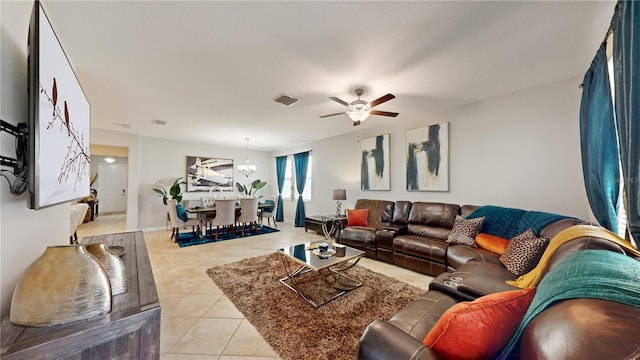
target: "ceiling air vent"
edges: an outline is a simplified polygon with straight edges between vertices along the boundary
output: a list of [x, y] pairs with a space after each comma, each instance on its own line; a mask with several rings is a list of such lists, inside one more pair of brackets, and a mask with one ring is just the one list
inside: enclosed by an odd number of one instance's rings
[[167, 123], [167, 121], [160, 120], [154, 119], [152, 119], [152, 123], [158, 125], [166, 125]]
[[290, 106], [299, 101], [299, 99], [290, 96], [285, 94], [280, 94], [273, 99], [274, 101], [282, 104], [288, 106]]
[[131, 128], [131, 125], [126, 123], [114, 123], [114, 125], [115, 125], [122, 128], [127, 129]]

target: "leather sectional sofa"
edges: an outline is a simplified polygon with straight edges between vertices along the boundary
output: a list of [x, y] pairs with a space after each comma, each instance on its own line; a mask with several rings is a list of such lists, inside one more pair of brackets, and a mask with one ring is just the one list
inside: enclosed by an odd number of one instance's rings
[[[463, 246], [450, 246], [446, 241], [452, 229], [456, 215], [468, 216], [481, 207], [474, 205], [461, 205], [442, 203], [374, 200], [358, 199], [354, 209], [369, 209], [368, 226], [347, 226], [347, 219], [336, 220], [337, 233], [336, 238], [337, 242], [365, 251], [365, 256], [410, 269], [425, 274], [435, 276], [447, 271], [453, 271], [470, 260], [482, 258], [491, 253], [480, 249], [473, 249]], [[583, 220], [548, 213], [496, 207], [491, 207], [492, 213], [506, 214], [512, 218], [508, 224], [499, 224], [492, 227], [501, 232], [494, 235], [510, 238], [529, 227], [533, 228], [542, 237], [551, 238], [564, 228], [578, 224], [585, 224]]]
[[[502, 232], [494, 235], [510, 238], [525, 228], [533, 228], [540, 237], [552, 238], [562, 230], [577, 224], [586, 224], [583, 220], [553, 214], [495, 207], [463, 206], [452, 204], [402, 201], [358, 200], [355, 209], [369, 208], [370, 221], [367, 227], [348, 227], [345, 220], [338, 223], [339, 231], [336, 236], [338, 242], [364, 250], [367, 257], [394, 264], [436, 277], [429, 285], [429, 290], [387, 321], [376, 320], [366, 328], [360, 341], [358, 359], [446, 359], [443, 355], [423, 344], [423, 340], [445, 311], [461, 301], [470, 301], [485, 295], [519, 289], [504, 282], [517, 279], [499, 260], [500, 256], [489, 251], [464, 245], [448, 245], [445, 241], [450, 233], [456, 215], [474, 217], [473, 212], [488, 214], [483, 231]], [[563, 300], [539, 314], [526, 328], [519, 346], [510, 358], [535, 359], [599, 359], [604, 358], [613, 359], [640, 358], [640, 308], [612, 301], [587, 298]], [[568, 256], [584, 249], [605, 250], [625, 254], [625, 249], [605, 239], [591, 236], [583, 236], [565, 243], [553, 253], [543, 273], [547, 273]]]

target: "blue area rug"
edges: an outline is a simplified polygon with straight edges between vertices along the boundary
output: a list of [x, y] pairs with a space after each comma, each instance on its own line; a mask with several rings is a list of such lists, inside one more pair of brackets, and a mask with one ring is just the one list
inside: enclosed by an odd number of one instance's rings
[[242, 226], [235, 226], [235, 236], [229, 228], [220, 229], [218, 239], [215, 241], [215, 229], [208, 231], [206, 235], [202, 237], [198, 237], [194, 232], [185, 232], [179, 234], [179, 238], [177, 242], [180, 247], [184, 247], [201, 244], [236, 239], [240, 238], [277, 232], [280, 230], [259, 224], [256, 232], [252, 226], [245, 226], [245, 233], [242, 237]]

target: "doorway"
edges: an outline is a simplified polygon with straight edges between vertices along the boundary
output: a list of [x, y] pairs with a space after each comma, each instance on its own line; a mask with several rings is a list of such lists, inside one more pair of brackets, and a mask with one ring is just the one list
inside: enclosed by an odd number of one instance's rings
[[99, 164], [99, 174], [100, 180], [98, 186], [98, 193], [100, 201], [100, 212], [105, 213], [124, 213], [127, 209], [127, 194], [128, 172], [128, 165], [121, 163], [105, 163], [103, 162]]

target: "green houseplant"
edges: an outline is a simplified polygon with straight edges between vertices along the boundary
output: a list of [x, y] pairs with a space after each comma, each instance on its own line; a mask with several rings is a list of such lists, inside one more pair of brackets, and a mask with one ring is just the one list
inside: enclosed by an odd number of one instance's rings
[[183, 197], [182, 194], [183, 192], [180, 185], [187, 183], [184, 181], [182, 181], [182, 177], [175, 179], [168, 192], [159, 182], [157, 185], [158, 187], [152, 189], [159, 194], [162, 198], [164, 205], [167, 205], [167, 201], [169, 196], [174, 199], [179, 203], [181, 202]]
[[245, 186], [238, 182], [236, 182], [236, 186], [238, 190], [241, 194], [244, 194], [251, 197], [255, 195], [257, 191], [264, 187], [267, 183], [267, 182], [257, 179], [251, 183], [251, 186]]

